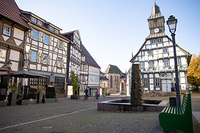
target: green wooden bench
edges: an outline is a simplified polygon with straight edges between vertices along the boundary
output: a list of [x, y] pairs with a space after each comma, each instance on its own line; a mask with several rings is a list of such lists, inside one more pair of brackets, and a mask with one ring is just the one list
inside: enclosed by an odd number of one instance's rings
[[178, 130], [182, 131], [186, 133], [193, 133], [193, 125], [192, 116], [191, 99], [191, 94], [187, 94], [185, 93], [183, 98], [182, 105], [181, 107], [165, 107], [159, 115], [159, 119], [160, 125], [163, 129], [164, 132], [169, 132], [174, 130]]

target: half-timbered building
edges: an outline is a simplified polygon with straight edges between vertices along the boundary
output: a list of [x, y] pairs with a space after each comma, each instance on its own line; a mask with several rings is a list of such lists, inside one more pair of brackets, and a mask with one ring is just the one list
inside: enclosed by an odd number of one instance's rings
[[[55, 85], [60, 89], [61, 93], [58, 97], [66, 97], [66, 86], [65, 84], [67, 80], [67, 56], [68, 52], [67, 51], [70, 41], [60, 33], [61, 29], [53, 24], [36, 15], [31, 12], [23, 11], [21, 11], [21, 12], [27, 20], [31, 29], [31, 30], [27, 36], [26, 48], [25, 49], [26, 54], [25, 59], [29, 61], [29, 65], [23, 69], [33, 72], [45, 75], [50, 77], [50, 76], [53, 72], [55, 76], [54, 85]], [[31, 86], [35, 86], [39, 83], [40, 84], [50, 84], [50, 79], [40, 79], [38, 82], [38, 79], [29, 79], [31, 80], [27, 82]]]
[[[11, 61], [12, 65], [13, 66], [9, 69], [12, 71], [17, 71], [22, 69], [23, 67], [23, 57], [25, 42], [26, 38], [26, 34], [30, 28], [22, 16], [20, 10], [14, 0], [0, 0], [0, 67], [7, 68], [7, 62]], [[3, 87], [5, 88], [7, 85], [7, 76], [0, 76], [0, 88]], [[16, 78], [13, 77], [13, 78], [9, 80], [11, 86], [12, 82], [16, 82]], [[5, 75], [2, 72], [1, 75]]]
[[[173, 44], [171, 38], [170, 38], [164, 33], [165, 31], [165, 21], [164, 17], [161, 13], [159, 8], [155, 3], [153, 7], [152, 6], [152, 11], [150, 16], [147, 20], [149, 25], [150, 34], [145, 40], [138, 52], [132, 58], [130, 61], [132, 63], [139, 63], [140, 65], [142, 81], [145, 87], [146, 92], [147, 91], [158, 91], [169, 92], [174, 91], [175, 81], [174, 59]], [[182, 48], [177, 44], [176, 45], [177, 59], [179, 78], [179, 85], [181, 89], [182, 90], [186, 90], [187, 86], [187, 77], [186, 75], [188, 70], [188, 66], [191, 58], [191, 54]]]

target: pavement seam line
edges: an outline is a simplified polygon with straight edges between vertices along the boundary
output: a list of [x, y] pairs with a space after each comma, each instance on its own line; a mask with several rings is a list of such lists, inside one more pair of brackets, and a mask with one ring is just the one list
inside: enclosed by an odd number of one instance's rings
[[18, 124], [5, 127], [1, 128], [0, 129], [1, 130], [2, 130], [15, 127], [28, 124], [42, 121], [54, 118], [62, 116], [69, 115], [81, 112], [92, 109], [96, 108], [96, 105], [95, 107], [87, 108], [88, 109], [83, 109], [76, 111], [71, 112], [64, 114], [53, 116], [41, 119], [33, 121], [22, 123]]

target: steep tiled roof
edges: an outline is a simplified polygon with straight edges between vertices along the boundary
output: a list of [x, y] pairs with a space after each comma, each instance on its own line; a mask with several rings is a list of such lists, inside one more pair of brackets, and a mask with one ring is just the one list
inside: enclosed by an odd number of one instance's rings
[[86, 57], [86, 62], [90, 65], [100, 68], [100, 67], [93, 58], [87, 50], [81, 42], [80, 48], [83, 53]]
[[0, 0], [0, 14], [20, 24], [26, 27], [27, 28], [29, 28], [27, 23], [24, 21], [20, 15], [21, 13], [19, 8], [15, 2], [14, 0]]
[[112, 73], [121, 74], [122, 72], [121, 71], [117, 66], [113, 65], [109, 65], [106, 70], [105, 73]]

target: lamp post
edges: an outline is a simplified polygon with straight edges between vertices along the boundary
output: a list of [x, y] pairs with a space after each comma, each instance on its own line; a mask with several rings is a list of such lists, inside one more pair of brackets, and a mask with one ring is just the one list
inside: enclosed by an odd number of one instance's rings
[[178, 72], [177, 63], [176, 50], [175, 39], [175, 35], [177, 23], [177, 19], [174, 19], [176, 18], [172, 15], [168, 18], [167, 23], [167, 24], [169, 28], [169, 30], [171, 34], [173, 43], [174, 57], [175, 69], [176, 85], [176, 99], [177, 107], [180, 107], [181, 105], [180, 95], [179, 84], [179, 79]]
[[7, 78], [7, 90], [6, 91], [8, 96], [9, 84], [9, 75], [10, 69], [12, 65], [11, 61], [10, 60], [7, 64], [8, 69]]

